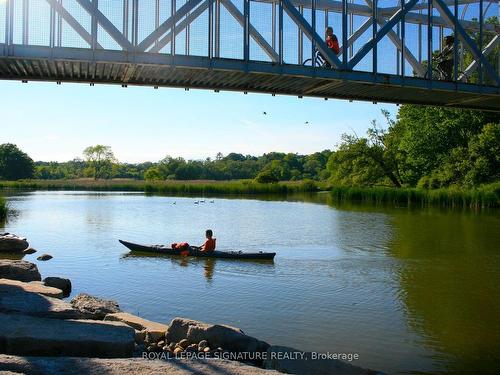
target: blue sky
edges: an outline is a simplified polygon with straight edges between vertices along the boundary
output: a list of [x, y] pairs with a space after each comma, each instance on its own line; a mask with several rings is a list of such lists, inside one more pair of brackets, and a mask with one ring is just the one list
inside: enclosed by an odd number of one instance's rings
[[149, 87], [127, 87], [106, 85], [66, 84], [2, 81], [0, 85], [1, 123], [0, 143], [15, 143], [35, 160], [54, 161], [66, 161], [82, 155], [82, 150], [89, 145], [102, 144], [111, 146], [117, 158], [123, 162], [157, 161], [168, 155], [190, 159], [202, 159], [215, 156], [218, 151], [224, 154], [231, 152], [257, 155], [272, 151], [310, 153], [328, 148], [333, 149], [340, 139], [342, 133], [355, 131], [359, 135], [364, 134], [372, 119], [384, 123], [380, 112], [382, 108], [387, 109], [395, 116], [398, 107], [390, 104], [378, 104], [309, 98], [236, 93], [161, 88], [157, 90]]

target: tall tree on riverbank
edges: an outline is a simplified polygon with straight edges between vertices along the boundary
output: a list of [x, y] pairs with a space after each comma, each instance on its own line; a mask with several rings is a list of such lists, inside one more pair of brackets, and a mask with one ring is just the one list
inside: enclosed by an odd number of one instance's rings
[[332, 184], [358, 186], [389, 185], [397, 187], [406, 186], [419, 186], [427, 188], [444, 187], [452, 185], [470, 187], [499, 180], [500, 158], [499, 154], [500, 134], [500, 114], [487, 112], [412, 105], [403, 105], [400, 109], [396, 120], [392, 120], [387, 112], [383, 112], [388, 122], [387, 129], [380, 129], [374, 121], [364, 137], [359, 138], [354, 135], [344, 135], [338, 149], [330, 158], [328, 165], [331, 172]]
[[366, 137], [360, 138], [356, 135], [343, 134], [342, 138], [342, 142], [338, 149], [330, 158], [327, 165], [331, 173], [331, 180], [334, 184], [341, 185], [359, 185], [363, 186], [382, 185], [389, 185], [400, 188], [404, 183], [401, 177], [397, 149], [394, 145], [394, 133], [391, 133], [395, 126], [395, 122], [391, 120], [389, 112], [383, 111], [385, 117], [388, 125], [388, 130], [381, 128], [376, 121], [372, 121], [372, 126], [368, 129]]
[[15, 180], [32, 178], [34, 173], [34, 162], [27, 154], [22, 151], [14, 144], [7, 143], [0, 145], [0, 179], [7, 180]]
[[88, 164], [88, 166], [95, 180], [102, 178], [109, 178], [111, 174], [113, 164], [116, 160], [110, 146], [98, 145], [87, 147], [83, 152], [85, 158]]

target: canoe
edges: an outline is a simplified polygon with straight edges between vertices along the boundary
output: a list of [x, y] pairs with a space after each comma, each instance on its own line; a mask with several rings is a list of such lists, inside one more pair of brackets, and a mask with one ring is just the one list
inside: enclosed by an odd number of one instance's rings
[[[188, 256], [199, 257], [212, 258], [235, 259], [260, 260], [273, 260], [276, 254], [275, 252], [271, 253], [263, 252], [253, 253], [237, 251], [223, 251], [203, 252], [191, 249]], [[145, 252], [169, 255], [180, 255], [179, 250], [174, 250], [164, 245], [145, 245], [137, 244], [121, 240], [118, 241], [132, 251]]]

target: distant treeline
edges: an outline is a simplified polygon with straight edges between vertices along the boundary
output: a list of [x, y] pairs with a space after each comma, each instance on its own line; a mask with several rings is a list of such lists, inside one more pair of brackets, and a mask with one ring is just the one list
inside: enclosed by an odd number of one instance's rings
[[38, 179], [43, 180], [72, 180], [84, 178], [93, 178], [97, 180], [122, 179], [146, 180], [150, 182], [163, 181], [209, 180], [213, 181], [252, 180], [258, 184], [305, 180], [320, 181], [336, 187], [379, 187], [431, 189], [451, 188], [456, 189], [476, 189], [485, 184], [500, 182], [500, 113], [408, 105], [402, 105], [395, 120], [384, 110], [387, 123], [381, 128], [374, 120], [365, 135], [344, 134], [340, 143], [336, 145], [334, 151], [326, 150], [308, 155], [290, 153], [272, 152], [259, 156], [231, 153], [227, 155], [218, 154], [213, 158], [202, 160], [189, 160], [168, 156], [159, 161], [134, 164], [118, 162], [110, 147], [102, 145], [91, 146], [83, 150], [83, 158], [64, 162], [35, 162], [13, 144], [0, 144], [0, 180]]
[[[110, 179], [122, 178], [154, 181], [159, 180], [228, 180], [255, 179], [259, 182], [264, 183], [282, 181], [292, 181], [308, 179], [317, 180], [327, 180], [330, 174], [326, 168], [327, 162], [332, 152], [327, 150], [309, 155], [273, 152], [258, 157], [254, 156], [231, 153], [225, 156], [218, 154], [214, 159], [208, 158], [204, 160], [187, 160], [168, 156], [159, 162], [148, 162], [135, 164], [118, 162], [112, 159], [99, 173], [99, 178]], [[92, 165], [93, 161], [79, 159], [66, 162], [35, 162], [33, 178], [51, 180], [60, 179], [75, 179], [89, 177], [95, 177], [96, 173]]]

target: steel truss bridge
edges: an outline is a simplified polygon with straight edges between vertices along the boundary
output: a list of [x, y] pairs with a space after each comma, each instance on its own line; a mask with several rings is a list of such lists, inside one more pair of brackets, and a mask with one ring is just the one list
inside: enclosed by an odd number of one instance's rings
[[[427, 104], [500, 111], [500, 36], [498, 0], [0, 0], [0, 78], [5, 80], [104, 83], [161, 87], [176, 87], [292, 95], [380, 102]], [[436, 74], [435, 54], [444, 48], [442, 38], [454, 34], [452, 80], [446, 79]], [[340, 54], [335, 55], [324, 42], [325, 26], [332, 26], [341, 46]], [[320, 66], [317, 50], [328, 63], [330, 67]]]

